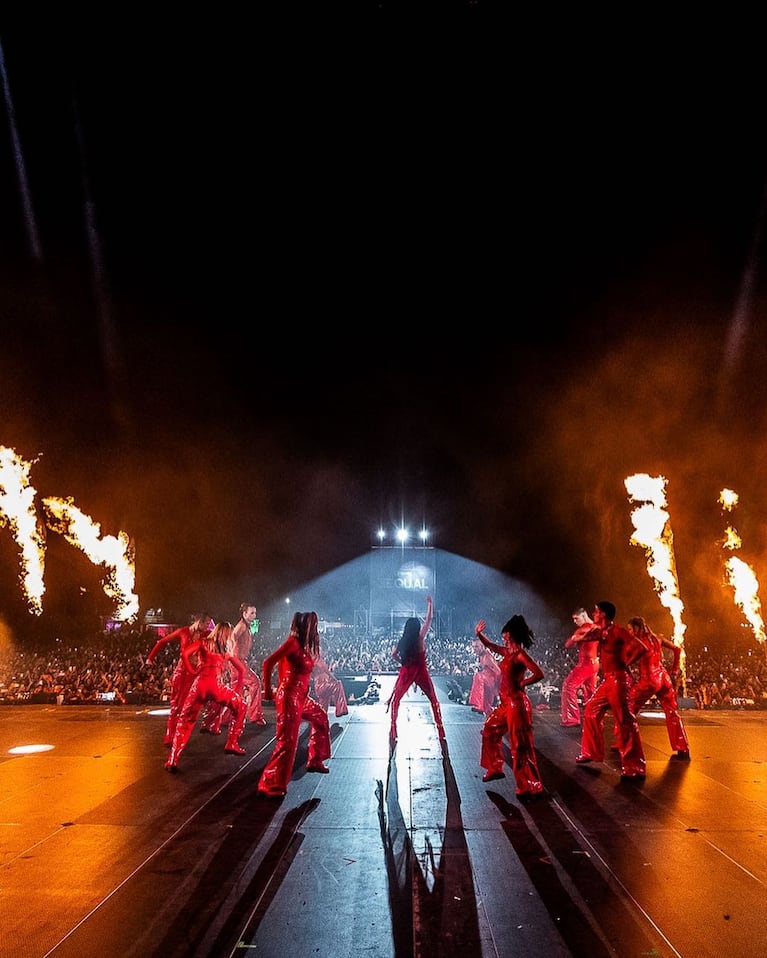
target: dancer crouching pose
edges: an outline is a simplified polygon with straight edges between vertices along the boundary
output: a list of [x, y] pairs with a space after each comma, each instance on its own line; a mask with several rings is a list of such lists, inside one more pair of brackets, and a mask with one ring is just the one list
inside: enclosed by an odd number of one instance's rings
[[[165, 766], [168, 771], [175, 772], [180, 756], [188, 742], [195, 724], [205, 703], [211, 701], [223, 704], [231, 710], [233, 718], [230, 723], [224, 751], [234, 754], [244, 754], [245, 750], [239, 744], [239, 737], [244, 726], [247, 706], [239, 693], [241, 689], [246, 669], [238, 658], [228, 652], [233, 627], [228, 623], [218, 623], [209, 635], [182, 648], [182, 657], [185, 667], [193, 677], [192, 684], [179, 716], [171, 746], [171, 751]], [[231, 665], [238, 674], [234, 689], [223, 684], [222, 673], [226, 665]], [[199, 653], [199, 666], [194, 666], [194, 656]]]

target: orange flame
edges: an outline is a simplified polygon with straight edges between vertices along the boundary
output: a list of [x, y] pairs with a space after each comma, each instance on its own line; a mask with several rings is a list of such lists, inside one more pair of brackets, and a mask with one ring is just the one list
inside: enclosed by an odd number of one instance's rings
[[[669, 515], [665, 508], [667, 504], [665, 493], [667, 480], [662, 476], [652, 477], [647, 474], [635, 474], [624, 480], [630, 501], [639, 501], [646, 503], [632, 511], [631, 518], [636, 531], [630, 538], [630, 543], [646, 549], [648, 572], [653, 580], [662, 605], [669, 610], [673, 623], [672, 639], [676, 645], [683, 646], [686, 627], [682, 620], [683, 605], [679, 592]], [[684, 675], [684, 650], [682, 656], [682, 671]]]
[[[762, 644], [766, 641], [765, 625], [761, 612], [761, 603], [758, 595], [759, 583], [753, 570], [747, 563], [735, 556], [731, 556], [725, 562], [728, 584], [732, 587], [736, 604], [741, 608], [754, 633], [755, 638]], [[726, 529], [722, 547], [732, 551], [741, 548], [742, 540], [734, 528], [729, 524]], [[719, 500], [723, 510], [732, 510], [738, 503], [738, 495], [731, 490], [725, 489], [720, 492]]]
[[32, 612], [42, 614], [42, 597], [44, 593], [45, 526], [64, 535], [67, 541], [81, 549], [94, 564], [106, 564], [110, 570], [103, 584], [104, 592], [119, 603], [113, 617], [119, 621], [130, 621], [138, 615], [139, 601], [133, 590], [135, 582], [134, 547], [127, 535], [121, 531], [118, 536], [100, 536], [100, 527], [75, 506], [71, 499], [45, 498], [42, 503], [47, 512], [45, 525], [39, 521], [35, 506], [36, 491], [29, 483], [30, 463], [26, 462], [11, 449], [0, 446], [0, 528], [8, 524], [21, 551], [21, 584]]
[[45, 591], [44, 578], [45, 539], [43, 526], [39, 522], [34, 503], [36, 491], [29, 483], [29, 470], [32, 464], [23, 460], [11, 449], [0, 446], [0, 527], [8, 524], [21, 553], [20, 561], [21, 565], [20, 581], [31, 611], [39, 615], [42, 611], [42, 597]]
[[103, 584], [104, 591], [110, 598], [118, 600], [119, 604], [114, 613], [114, 618], [119, 621], [127, 621], [137, 617], [139, 606], [138, 598], [133, 592], [135, 581], [134, 553], [132, 542], [122, 530], [117, 537], [109, 535], [101, 536], [100, 526], [76, 507], [71, 499], [48, 497], [43, 500], [46, 510], [54, 518], [49, 524], [50, 528], [61, 533], [69, 543], [80, 548], [93, 563], [107, 565], [110, 570]]

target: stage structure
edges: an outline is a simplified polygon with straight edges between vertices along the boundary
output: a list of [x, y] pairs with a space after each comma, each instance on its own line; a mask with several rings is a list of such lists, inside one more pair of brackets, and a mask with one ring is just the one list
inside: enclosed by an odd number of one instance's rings
[[449, 635], [451, 627], [438, 612], [439, 606], [437, 590], [436, 551], [433, 547], [421, 546], [396, 545], [392, 546], [373, 546], [369, 558], [369, 607], [357, 611], [355, 626], [359, 628], [364, 625], [364, 631], [375, 638], [386, 635], [394, 637], [400, 635], [407, 618], [415, 616], [423, 619], [426, 611], [426, 596], [432, 595], [435, 610], [432, 628], [437, 635]]

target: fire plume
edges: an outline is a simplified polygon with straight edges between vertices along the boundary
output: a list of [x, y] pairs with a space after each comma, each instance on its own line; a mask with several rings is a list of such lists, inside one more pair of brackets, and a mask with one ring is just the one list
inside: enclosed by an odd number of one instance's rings
[[29, 473], [32, 463], [26, 462], [12, 449], [0, 445], [0, 527], [8, 525], [21, 551], [21, 585], [32, 613], [42, 614], [42, 597], [44, 593], [45, 527], [63, 535], [69, 543], [80, 548], [94, 564], [107, 566], [109, 571], [103, 583], [105, 594], [118, 602], [114, 617], [117, 621], [130, 621], [138, 615], [139, 601], [133, 590], [135, 583], [135, 552], [132, 541], [122, 530], [117, 536], [101, 536], [99, 527], [70, 500], [51, 497], [43, 499], [45, 523], [40, 521], [35, 506], [36, 491], [29, 481]]
[[138, 598], [133, 592], [135, 581], [134, 550], [129, 537], [122, 531], [116, 536], [109, 535], [101, 536], [101, 527], [86, 515], [69, 499], [48, 497], [43, 500], [46, 512], [51, 518], [48, 523], [52, 529], [62, 534], [69, 543], [77, 547], [95, 564], [108, 566], [109, 572], [103, 583], [105, 594], [119, 603], [113, 615], [119, 621], [126, 621], [137, 617], [139, 605]]
[[[636, 532], [630, 537], [631, 544], [643, 547], [646, 551], [648, 572], [653, 580], [662, 605], [669, 610], [673, 623], [672, 639], [676, 645], [683, 646], [686, 627], [682, 620], [683, 603], [680, 597], [673, 544], [673, 539], [665, 492], [667, 481], [663, 476], [652, 477], [647, 474], [635, 474], [625, 479], [624, 483], [631, 501], [644, 503], [632, 511], [631, 518]], [[681, 662], [682, 672], [684, 676], [684, 650]]]
[[29, 471], [32, 464], [23, 460], [11, 449], [0, 446], [0, 527], [8, 525], [21, 553], [20, 559], [21, 567], [19, 578], [31, 611], [39, 615], [42, 611], [42, 597], [45, 591], [44, 576], [45, 542], [44, 528], [39, 521], [35, 506], [36, 491], [29, 481]]
[[[753, 570], [746, 562], [735, 556], [730, 556], [725, 562], [727, 581], [733, 590], [735, 602], [741, 609], [752, 628], [755, 638], [767, 649], [764, 644], [767, 639], [759, 595], [759, 583]], [[722, 543], [723, 548], [732, 551], [742, 548], [742, 540], [732, 525], [728, 525], [725, 531], [725, 537]], [[724, 511], [731, 511], [738, 503], [738, 494], [731, 490], [723, 489], [720, 494], [719, 501]]]

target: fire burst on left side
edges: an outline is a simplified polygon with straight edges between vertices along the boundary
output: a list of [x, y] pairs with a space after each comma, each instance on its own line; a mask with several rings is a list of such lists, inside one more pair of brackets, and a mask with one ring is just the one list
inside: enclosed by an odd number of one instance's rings
[[[46, 526], [80, 549], [95, 565], [105, 565], [108, 571], [103, 583], [105, 594], [116, 602], [115, 620], [128, 622], [138, 617], [139, 597], [134, 593], [135, 579], [134, 547], [130, 539], [122, 530], [117, 536], [101, 536], [100, 526], [76, 507], [71, 499], [45, 497], [42, 502]], [[8, 525], [21, 553], [20, 581], [31, 612], [39, 616], [43, 609], [45, 550], [45, 529], [41, 525], [35, 505], [36, 491], [29, 481], [29, 470], [34, 463], [26, 462], [11, 449], [0, 445], [0, 527]]]

